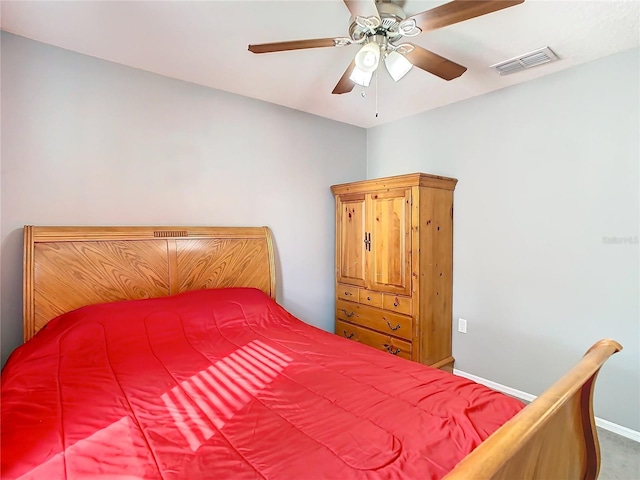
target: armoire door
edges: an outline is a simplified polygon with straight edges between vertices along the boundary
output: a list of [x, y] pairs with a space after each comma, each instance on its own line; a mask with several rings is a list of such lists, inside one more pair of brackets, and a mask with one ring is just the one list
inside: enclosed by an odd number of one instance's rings
[[411, 188], [371, 194], [369, 196], [366, 231], [370, 233], [371, 244], [368, 248], [368, 263], [367, 288], [378, 291], [409, 295], [411, 291]]
[[365, 237], [365, 219], [366, 211], [364, 194], [338, 196], [336, 204], [338, 221], [336, 226], [337, 230], [336, 235], [337, 272], [337, 282], [364, 287], [365, 283], [365, 252], [366, 248]]

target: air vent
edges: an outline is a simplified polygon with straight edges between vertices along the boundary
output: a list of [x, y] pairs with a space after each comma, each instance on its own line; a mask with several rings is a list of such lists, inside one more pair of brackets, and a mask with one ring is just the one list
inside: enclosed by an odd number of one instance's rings
[[520, 71], [553, 61], [560, 59], [548, 46], [534, 51], [491, 66], [490, 68], [494, 68], [500, 75], [506, 75]]

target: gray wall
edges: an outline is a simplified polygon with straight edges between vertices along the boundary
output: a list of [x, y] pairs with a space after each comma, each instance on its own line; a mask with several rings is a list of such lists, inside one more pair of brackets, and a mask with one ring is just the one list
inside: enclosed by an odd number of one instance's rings
[[154, 225], [267, 225], [272, 228], [277, 250], [279, 300], [294, 314], [324, 329], [333, 331], [333, 290], [334, 210], [330, 184], [363, 179], [366, 171], [366, 130], [288, 109], [121, 66], [3, 33], [1, 47], [2, 100], [1, 247], [2, 281], [1, 300], [2, 362], [21, 341], [22, 335], [22, 225], [27, 224], [56, 225]]
[[[368, 130], [368, 178], [420, 171], [456, 177], [454, 232], [454, 329], [453, 348], [457, 369], [533, 394], [539, 394], [598, 339], [608, 337], [621, 341], [625, 348], [603, 367], [596, 390], [595, 415], [634, 430], [640, 430], [640, 344], [638, 225], [639, 221], [639, 53], [636, 49], [533, 81]], [[468, 319], [468, 334], [457, 333], [457, 318]]]

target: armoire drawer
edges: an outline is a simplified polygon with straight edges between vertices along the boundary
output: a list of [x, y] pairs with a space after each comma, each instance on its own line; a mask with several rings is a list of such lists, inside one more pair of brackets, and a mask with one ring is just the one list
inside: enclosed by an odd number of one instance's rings
[[411, 340], [413, 331], [413, 321], [412, 317], [407, 316], [359, 304], [338, 299], [336, 302], [336, 318], [363, 326], [387, 334]]
[[394, 311], [401, 314], [411, 315], [412, 298], [406, 297], [390, 294], [385, 293], [383, 296], [383, 304], [382, 308], [386, 310]]
[[362, 327], [337, 319], [336, 322], [336, 334], [344, 337], [370, 346], [389, 353], [411, 360], [411, 352], [412, 346], [410, 342], [405, 341]]
[[341, 298], [349, 301], [358, 302], [359, 298], [359, 287], [350, 286], [342, 284], [338, 284], [336, 288], [336, 294], [337, 298]]
[[359, 296], [359, 303], [375, 307], [382, 308], [383, 306], [383, 294], [380, 292], [376, 292], [364, 289], [360, 289]]

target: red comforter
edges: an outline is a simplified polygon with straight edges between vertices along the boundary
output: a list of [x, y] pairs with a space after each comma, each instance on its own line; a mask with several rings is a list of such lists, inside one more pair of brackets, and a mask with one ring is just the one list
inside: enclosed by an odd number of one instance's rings
[[222, 479], [237, 478], [303, 479], [392, 478], [428, 479], [441, 477], [492, 432], [522, 408], [522, 403], [460, 377], [392, 356], [314, 328], [293, 317], [263, 293], [252, 289], [200, 290], [166, 298], [88, 306], [57, 318], [35, 337], [13, 353], [2, 373], [1, 478], [84, 479], [104, 474], [105, 478]]

